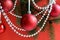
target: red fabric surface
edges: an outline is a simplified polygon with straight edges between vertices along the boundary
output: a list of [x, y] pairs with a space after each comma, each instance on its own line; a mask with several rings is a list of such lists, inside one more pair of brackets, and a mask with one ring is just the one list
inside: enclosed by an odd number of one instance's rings
[[[35, 39], [34, 37], [29, 38], [25, 38], [17, 35], [17, 34], [13, 32], [5, 20], [3, 16], [2, 15], [2, 20], [6, 28], [6, 29], [4, 33], [0, 34], [0, 40], [35, 40]], [[41, 32], [39, 33], [37, 38], [35, 38], [38, 40], [50, 40], [49, 34], [49, 30], [47, 29], [49, 29], [49, 25], [47, 25], [46, 30], [43, 32]], [[55, 33], [54, 31], [55, 36], [55, 40], [60, 40], [60, 24], [53, 23], [54, 29]], [[12, 22], [16, 25], [16, 18], [15, 17], [10, 15], [11, 14], [8, 14]], [[56, 0], [57, 4], [59, 4], [60, 6], [60, 0]], [[24, 31], [24, 33], [25, 33], [25, 32]]]

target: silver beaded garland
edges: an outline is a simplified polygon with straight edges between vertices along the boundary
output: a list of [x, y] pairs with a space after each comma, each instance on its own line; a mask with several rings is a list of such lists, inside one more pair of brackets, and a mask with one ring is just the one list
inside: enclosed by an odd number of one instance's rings
[[[48, 5], [45, 7], [40, 7], [37, 5], [36, 4], [34, 1], [35, 0], [32, 0], [32, 1], [36, 8], [37, 6], [38, 9], [42, 9], [44, 10], [34, 15], [37, 16], [43, 12], [45, 13], [43, 14], [41, 18], [38, 22], [39, 23], [40, 23], [42, 19], [43, 19], [46, 14], [47, 10], [48, 12], [47, 16], [43, 23], [41, 28], [36, 32], [34, 34], [28, 35], [20, 34], [22, 33], [18, 32], [18, 30], [23, 31], [27, 31], [21, 28], [16, 27], [11, 21], [7, 15], [2, 8], [2, 6], [0, 6], [1, 11], [6, 21], [12, 30], [18, 35], [24, 37], [32, 37], [36, 35], [40, 32], [41, 32], [41, 31], [44, 27], [48, 19], [52, 9], [52, 4], [54, 3], [54, 0], [53, 1], [51, 0], [50, 0]], [[19, 16], [15, 14], [12, 14], [12, 10], [13, 12], [16, 6], [17, 0], [16, 0], [13, 8], [9, 13], [16, 17], [21, 18], [23, 17], [21, 16]], [[50, 9], [47, 8], [51, 7], [50, 8]], [[44, 12], [44, 11], [45, 11], [46, 12]]]

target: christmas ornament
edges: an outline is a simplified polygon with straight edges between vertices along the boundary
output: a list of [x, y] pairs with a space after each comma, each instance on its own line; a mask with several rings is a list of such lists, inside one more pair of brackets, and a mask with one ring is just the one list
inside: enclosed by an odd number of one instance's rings
[[13, 7], [13, 2], [10, 0], [5, 0], [2, 2], [2, 6], [5, 12], [6, 12], [10, 11]]
[[52, 17], [58, 17], [60, 14], [60, 6], [57, 4], [53, 4], [53, 5], [52, 9], [53, 7], [51, 14]]
[[23, 16], [21, 20], [21, 25], [25, 30], [30, 31], [36, 28], [37, 22], [37, 18], [31, 14], [27, 14], [23, 15]]
[[[25, 30], [30, 31], [36, 28], [37, 22], [37, 20], [35, 16], [31, 14], [30, 5], [30, 0], [28, 2], [28, 14], [23, 15], [22, 19], [21, 20], [21, 25]], [[26, 22], [26, 20], [27, 20], [27, 21]]]

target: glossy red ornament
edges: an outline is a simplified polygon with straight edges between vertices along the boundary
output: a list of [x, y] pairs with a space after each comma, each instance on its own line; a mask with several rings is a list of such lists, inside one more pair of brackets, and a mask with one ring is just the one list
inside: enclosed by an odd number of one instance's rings
[[53, 4], [51, 15], [53, 17], [58, 17], [60, 14], [60, 6], [57, 4]]
[[30, 31], [36, 28], [37, 24], [37, 19], [34, 15], [30, 14], [27, 14], [23, 15], [23, 16], [21, 20], [21, 25], [25, 30]]
[[2, 6], [6, 13], [7, 12], [9, 11], [13, 8], [13, 4], [12, 0], [5, 0], [2, 2]]
[[0, 33], [3, 33], [5, 29], [3, 24], [0, 24]]

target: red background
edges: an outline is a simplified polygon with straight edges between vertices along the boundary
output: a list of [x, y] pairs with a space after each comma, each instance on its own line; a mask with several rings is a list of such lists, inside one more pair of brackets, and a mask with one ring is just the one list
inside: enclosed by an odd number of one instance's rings
[[[26, 38], [19, 36], [15, 33], [14, 33], [6, 22], [3, 16], [2, 15], [2, 20], [6, 28], [4, 33], [0, 34], [0, 40], [34, 40], [36, 39], [34, 37], [28, 38]], [[49, 29], [48, 31], [49, 27], [49, 24], [48, 24], [44, 32], [40, 32], [38, 35], [38, 37], [36, 37], [37, 40], [50, 40], [49, 33]], [[54, 23], [52, 24], [54, 28], [55, 40], [60, 40], [60, 23], [56, 24], [58, 23]], [[8, 14], [12, 22], [16, 25], [15, 22], [16, 24], [16, 18], [15, 17], [10, 15], [11, 14]], [[60, 0], [56, 0], [57, 4], [59, 4], [60, 6]]]

